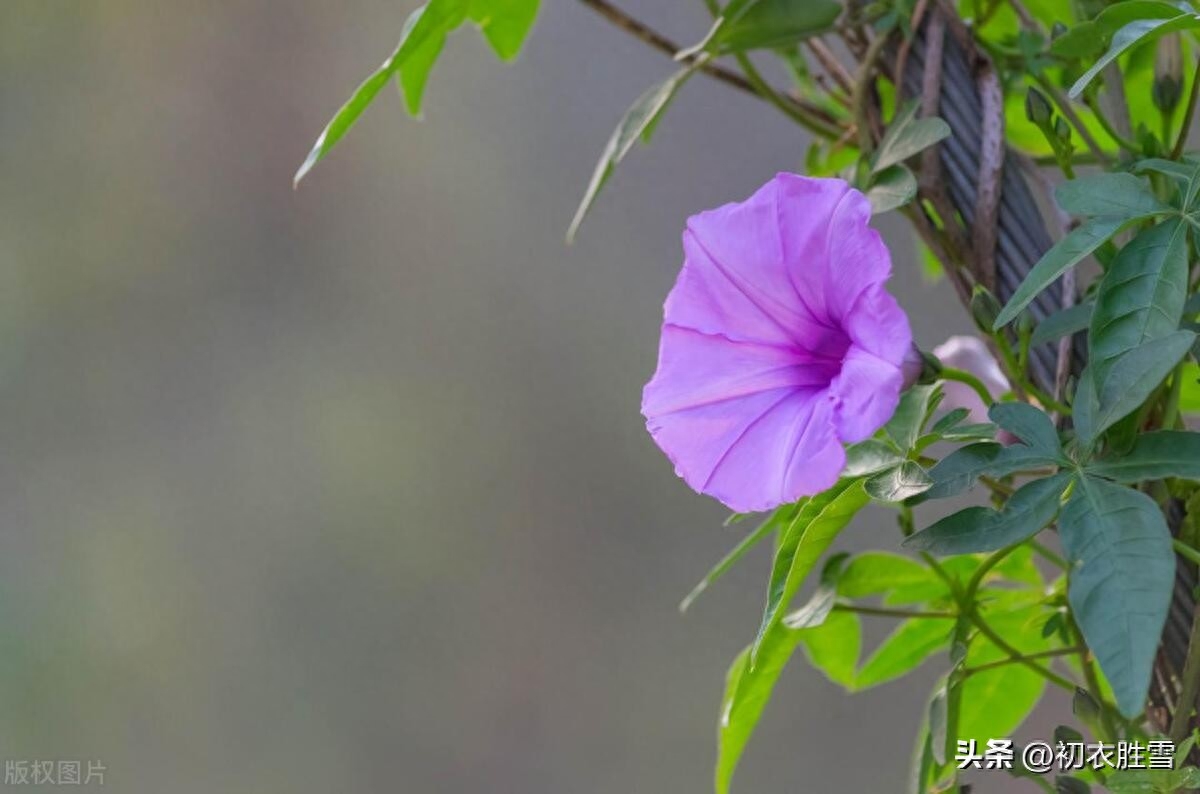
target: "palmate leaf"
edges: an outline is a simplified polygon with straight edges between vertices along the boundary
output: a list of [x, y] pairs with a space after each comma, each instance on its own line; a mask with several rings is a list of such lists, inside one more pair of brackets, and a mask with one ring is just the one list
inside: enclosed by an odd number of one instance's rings
[[951, 555], [994, 551], [1020, 542], [1034, 535], [1050, 523], [1058, 513], [1060, 500], [1072, 475], [1061, 473], [1056, 475], [1027, 483], [1017, 490], [1000, 511], [982, 507], [970, 507], [946, 517], [907, 538], [903, 546], [940, 555]]
[[1149, 684], [1152, 666], [1174, 585], [1175, 563], [1170, 533], [1156, 503], [1145, 493], [1086, 475], [1076, 479], [1075, 487], [1057, 522], [1062, 545], [1072, 567], [1069, 576], [1068, 597], [1075, 619], [1113, 690], [1120, 712], [1130, 718], [1141, 712]]
[[1166, 337], [1178, 330], [1187, 296], [1188, 259], [1186, 226], [1181, 219], [1171, 219], [1141, 232], [1123, 247], [1101, 280], [1089, 331], [1090, 373], [1097, 387], [1104, 382], [1116, 360], [1143, 345]]
[[1087, 473], [1125, 483], [1172, 478], [1200, 479], [1200, 433], [1182, 431], [1164, 430], [1138, 436], [1132, 448], [1121, 457], [1093, 462], [1087, 466]]
[[700, 60], [680, 70], [666, 80], [647, 89], [626, 112], [607, 142], [567, 232], [567, 243], [572, 242], [592, 205], [614, 170], [628, 153], [639, 138], [647, 143], [659, 119], [678, 91], [698, 67]]
[[407, 110], [414, 116], [419, 114], [425, 86], [430, 72], [442, 49], [447, 35], [469, 20], [475, 23], [498, 56], [507, 61], [515, 57], [533, 24], [540, 0], [431, 0], [411, 13], [404, 25], [396, 50], [358, 88], [327, 124], [293, 178], [297, 186], [307, 173], [336, 146], [388, 82], [395, 77], [404, 96]]

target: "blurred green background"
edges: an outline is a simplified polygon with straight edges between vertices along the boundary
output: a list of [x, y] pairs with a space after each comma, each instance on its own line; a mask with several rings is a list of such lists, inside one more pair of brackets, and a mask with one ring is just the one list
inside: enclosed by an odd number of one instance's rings
[[[776, 171], [801, 168], [805, 140], [768, 106], [700, 78], [689, 83], [648, 149], [638, 149], [618, 172], [571, 249], [562, 236], [605, 139], [628, 103], [672, 65], [573, 2], [548, 1], [519, 63], [501, 69], [474, 32], [455, 35], [430, 84], [423, 123], [406, 118], [397, 97], [386, 95], [296, 193], [290, 178], [328, 117], [394, 44], [411, 3], [258, 1], [166, 5], [136, 0], [6, 0], [0, 15], [0, 757], [104, 760], [108, 789], [132, 792], [705, 792], [710, 785], [717, 706], [726, 665], [753, 634], [764, 594], [765, 549], [681, 617], [677, 601], [738, 536], [719, 505], [689, 492], [648, 438], [639, 415], [640, 389], [654, 368], [662, 301], [680, 265], [679, 234], [689, 213], [744, 197]], [[933, 671], [850, 698], [798, 663], [786, 676], [737, 778], [740, 791], [898, 791]], [[920, 278], [908, 232], [891, 216], [882, 220], [898, 265], [894, 284], [924, 348], [967, 326], [948, 289]], [[687, 43], [707, 29], [701, 4], [629, 1], [628, 8]], [[870, 511], [845, 534], [848, 546], [894, 548], [896, 532], [887, 514]]]

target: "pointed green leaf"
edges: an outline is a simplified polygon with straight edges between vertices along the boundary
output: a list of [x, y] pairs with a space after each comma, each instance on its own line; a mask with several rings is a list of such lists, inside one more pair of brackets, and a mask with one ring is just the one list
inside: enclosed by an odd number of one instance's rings
[[854, 557], [844, 569], [838, 583], [838, 594], [853, 599], [886, 594], [895, 589], [920, 585], [939, 584], [941, 580], [933, 570], [909, 557], [883, 552], [868, 552]]
[[1075, 398], [1073, 418], [1078, 438], [1089, 448], [1101, 434], [1115, 423], [1139, 408], [1189, 351], [1195, 341], [1196, 335], [1189, 331], [1177, 331], [1169, 336], [1144, 344], [1108, 362], [1103, 382], [1097, 384], [1087, 368], [1082, 374]]
[[900, 112], [890, 126], [874, 155], [871, 168], [872, 173], [878, 174], [904, 161], [946, 138], [951, 134], [950, 128], [942, 119], [935, 117], [917, 118], [918, 103], [913, 102]]
[[1017, 317], [1040, 293], [1051, 285], [1066, 271], [1083, 260], [1124, 227], [1140, 219], [1117, 217], [1095, 217], [1087, 220], [1052, 247], [1030, 271], [999, 314], [993, 326], [994, 330], [999, 330]]
[[1155, 196], [1146, 180], [1128, 173], [1117, 172], [1096, 174], [1067, 181], [1057, 187], [1055, 194], [1058, 205], [1065, 211], [1073, 215], [1117, 217], [1144, 217], [1172, 212], [1173, 208], [1162, 202]]
[[1139, 435], [1128, 453], [1115, 459], [1098, 461], [1088, 465], [1088, 473], [1125, 483], [1164, 479], [1173, 477], [1200, 480], [1200, 433], [1165, 430]]
[[900, 450], [906, 453], [913, 449], [929, 416], [936, 407], [942, 396], [940, 389], [935, 385], [919, 385], [911, 388], [902, 395], [900, 402], [892, 418], [885, 426], [884, 430], [887, 436], [893, 440]]
[[1186, 225], [1180, 220], [1174, 218], [1139, 233], [1123, 247], [1101, 280], [1089, 331], [1090, 365], [1091, 376], [1097, 386], [1104, 382], [1112, 365], [1117, 359], [1149, 342], [1164, 338], [1178, 330], [1187, 296], [1188, 260]]
[[1051, 419], [1045, 412], [1029, 404], [1020, 402], [1008, 402], [993, 405], [989, 410], [989, 418], [1003, 429], [1007, 430], [1029, 446], [1032, 451], [1051, 458], [1062, 454], [1057, 432]]
[[905, 547], [925, 551], [942, 556], [993, 551], [1018, 543], [1034, 535], [1050, 523], [1058, 513], [1060, 499], [1070, 480], [1070, 475], [1062, 473], [1050, 477], [1029, 482], [1017, 490], [1001, 511], [977, 506], [967, 508], [944, 518], [907, 538], [903, 543]]
[[776, 552], [770, 579], [767, 603], [752, 655], [752, 662], [756, 664], [759, 651], [769, 631], [781, 621], [792, 600], [816, 562], [840, 532], [869, 500], [861, 482], [857, 480], [843, 480], [831, 489], [808, 500], [784, 532]]
[[1144, 493], [1085, 475], [1077, 480], [1075, 489], [1059, 517], [1059, 534], [1071, 566], [1068, 595], [1075, 619], [1113, 690], [1120, 712], [1130, 718], [1142, 712], [1154, 659], [1174, 585], [1176, 564], [1169, 530], [1156, 503]]
[[1049, 316], [1036, 325], [1030, 339], [1030, 346], [1035, 347], [1085, 330], [1089, 327], [1094, 306], [1093, 302], [1085, 302], [1060, 310]]
[[572, 242], [587, 213], [614, 170], [628, 153], [639, 138], [648, 142], [649, 134], [677, 92], [698, 67], [694, 64], [680, 70], [666, 80], [651, 87], [640, 96], [628, 110], [610, 137], [603, 151], [567, 232], [567, 241]]
[[806, 656], [813, 667], [821, 672], [831, 681], [849, 690], [853, 688], [858, 661], [861, 650], [862, 636], [861, 622], [857, 614], [845, 611], [834, 611], [818, 626], [798, 631]]
[[1099, 13], [1095, 19], [1078, 24], [1053, 41], [1050, 48], [1051, 52], [1059, 57], [1074, 58], [1097, 54], [1103, 51], [1113, 33], [1131, 22], [1143, 19], [1168, 19], [1179, 15], [1186, 7], [1181, 8], [1181, 4], [1152, 0], [1128, 0], [1110, 5]]
[[1103, 69], [1132, 47], [1152, 40], [1168, 33], [1200, 27], [1200, 17], [1193, 13], [1183, 13], [1168, 19], [1139, 19], [1125, 25], [1114, 34], [1107, 50], [1074, 84], [1068, 93], [1071, 98], [1076, 98]]
[[856, 690], [863, 690], [903, 676], [916, 668], [926, 659], [949, 645], [953, 619], [910, 618], [901, 623], [876, 650], [860, 670], [856, 679]]
[[727, 794], [737, 765], [769, 699], [776, 682], [801, 639], [802, 633], [778, 627], [771, 633], [770, 642], [764, 643], [753, 668], [750, 663], [751, 649], [747, 648], [735, 659], [726, 677], [726, 686], [718, 721], [718, 756], [715, 773], [715, 794]]
[[806, 629], [820, 626], [827, 618], [833, 609], [838, 592], [838, 582], [843, 573], [850, 555], [844, 552], [830, 557], [823, 567], [819, 584], [807, 603], [784, 618], [784, 625], [790, 629]]
[[846, 451], [847, 463], [842, 473], [842, 477], [851, 478], [860, 477], [874, 474], [899, 465], [906, 459], [891, 446], [881, 441], [873, 439], [868, 439], [849, 446]]
[[469, 15], [472, 21], [479, 27], [482, 34], [498, 57], [506, 61], [515, 59], [533, 26], [539, 7], [539, 0], [471, 0]]

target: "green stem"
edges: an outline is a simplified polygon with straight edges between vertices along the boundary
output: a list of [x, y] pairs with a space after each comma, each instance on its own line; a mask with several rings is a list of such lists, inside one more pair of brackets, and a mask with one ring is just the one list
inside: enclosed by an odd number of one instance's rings
[[1028, 654], [1022, 654], [1017, 657], [1003, 659], [972, 667], [965, 667], [962, 671], [963, 676], [969, 676], [992, 669], [1028, 660], [1044, 659], [1075, 654], [1085, 650], [1087, 648], [1069, 647]]
[[1176, 744], [1182, 742], [1188, 732], [1192, 713], [1196, 703], [1197, 696], [1200, 692], [1200, 609], [1194, 616], [1189, 639], [1188, 649], [1181, 678], [1181, 691], [1169, 729], [1169, 735]]
[[1184, 378], [1183, 366], [1182, 362], [1175, 369], [1165, 405], [1161, 424], [1164, 430], [1174, 430], [1179, 418], [1179, 407], [1182, 391], [1182, 386]]
[[1063, 570], [1069, 570], [1070, 566], [1065, 559], [1042, 544], [1030, 538], [1029, 543], [1034, 552], [1038, 554], [1055, 566]]
[[1200, 566], [1200, 551], [1178, 539], [1173, 539], [1173, 546], [1175, 551], [1183, 557], [1194, 564]]
[[842, 135], [840, 130], [818, 119], [814, 118], [793, 102], [787, 100], [763, 78], [746, 54], [738, 53], [735, 57], [746, 78], [759, 95], [805, 129], [814, 134], [832, 140], [837, 140]]
[[1195, 113], [1198, 99], [1200, 95], [1200, 63], [1193, 77], [1192, 84], [1178, 137], [1171, 151], [1171, 159], [1178, 160], [1182, 155], [1186, 145]]
[[852, 95], [852, 103], [860, 151], [865, 156], [871, 152], [873, 145], [867, 112], [867, 97], [876, 60], [886, 44], [888, 38], [887, 34], [877, 35], [868, 47], [856, 74]]
[[1141, 152], [1141, 147], [1134, 142], [1124, 137], [1115, 129], [1094, 97], [1094, 95], [1090, 95], [1087, 101], [1088, 106], [1107, 135], [1119, 146], [1136, 155]]
[[990, 407], [995, 401], [987, 387], [978, 377], [967, 371], [954, 368], [943, 367], [939, 373], [940, 379], [962, 383], [973, 389], [983, 402], [985, 407]]
[[959, 615], [955, 612], [943, 611], [898, 609], [866, 606], [853, 604], [839, 603], [832, 608], [836, 611], [841, 611], [873, 616], [885, 617], [908, 618], [956, 619]]

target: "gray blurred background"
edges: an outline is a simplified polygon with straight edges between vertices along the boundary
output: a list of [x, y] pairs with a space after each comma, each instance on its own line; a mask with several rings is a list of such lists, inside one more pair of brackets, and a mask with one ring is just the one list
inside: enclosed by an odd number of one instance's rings
[[[689, 213], [744, 197], [776, 171], [801, 168], [805, 142], [772, 108], [701, 78], [688, 84], [649, 148], [636, 150], [612, 181], [572, 249], [562, 234], [610, 130], [631, 100], [672, 66], [575, 3], [548, 1], [520, 62], [501, 69], [473, 30], [454, 36], [429, 86], [425, 122], [409, 120], [390, 91], [296, 193], [289, 180], [328, 117], [391, 48], [413, 3], [298, 1], [182, 4], [8, 0], [0, 6], [0, 750], [5, 759], [102, 759], [109, 789], [132, 792], [487, 792], [628, 794], [709, 791], [717, 706], [726, 666], [756, 629], [768, 562], [763, 549], [682, 617], [677, 601], [743, 530], [721, 528], [724, 510], [685, 488], [643, 431], [639, 391], [653, 369], [662, 302], [680, 264], [679, 234]], [[738, 774], [738, 791], [898, 791], [935, 663], [913, 679], [850, 698], [798, 663], [786, 675]], [[919, 277], [909, 233], [894, 217], [882, 219], [898, 265], [893, 285], [926, 349], [967, 326], [948, 289]], [[707, 29], [701, 3], [629, 2], [627, 7], [687, 43]], [[886, 513], [868, 512], [845, 535], [848, 546], [895, 548], [896, 532]]]

